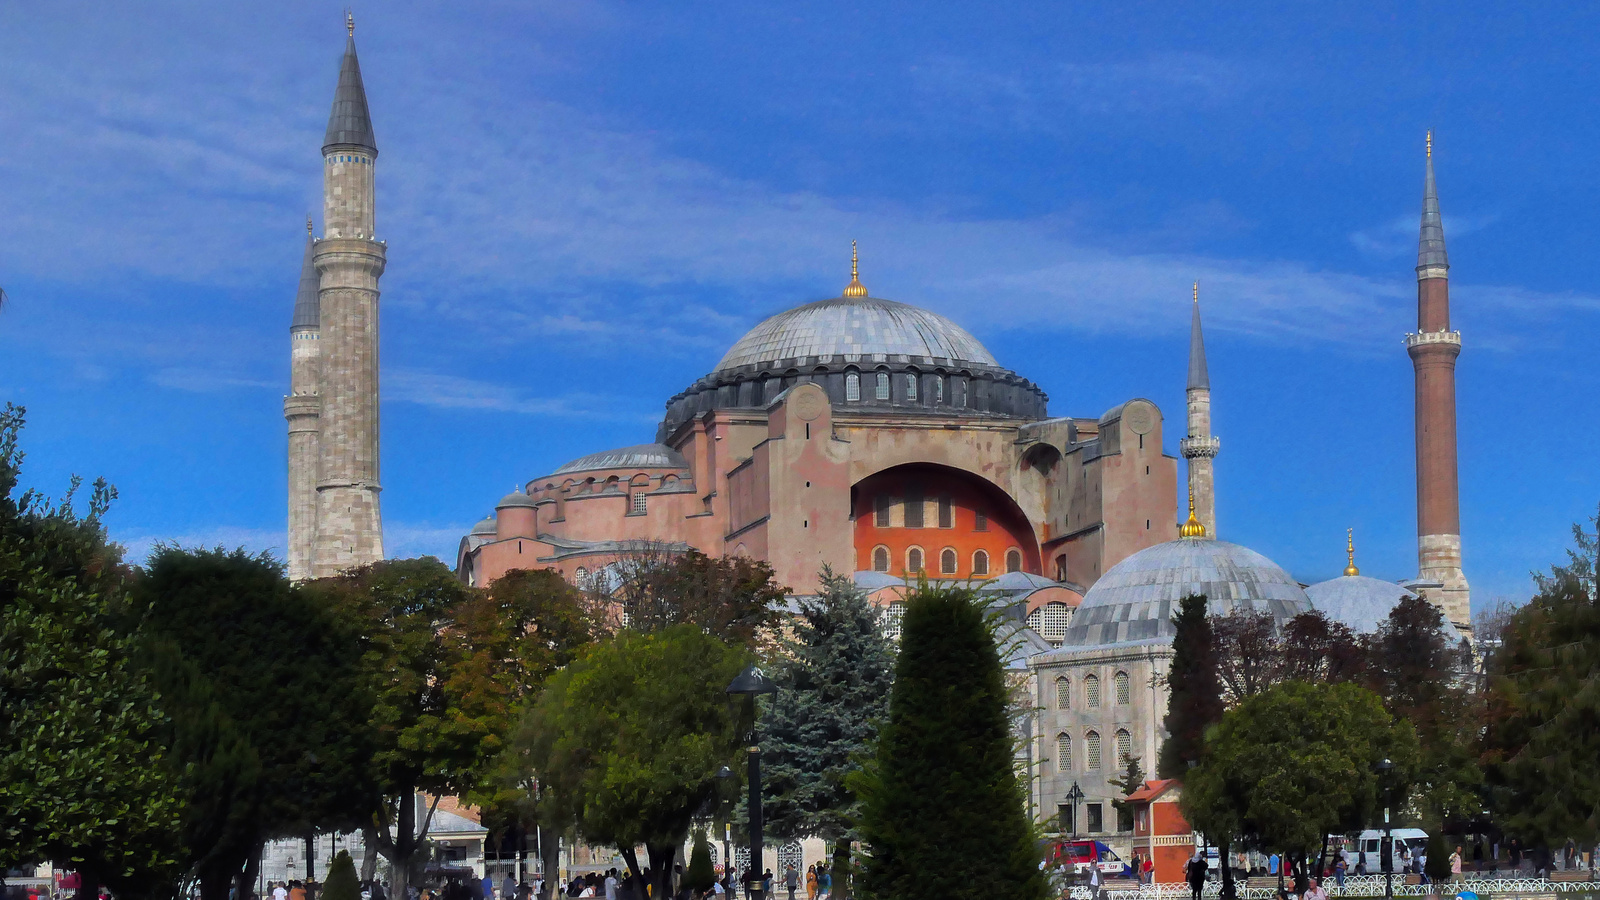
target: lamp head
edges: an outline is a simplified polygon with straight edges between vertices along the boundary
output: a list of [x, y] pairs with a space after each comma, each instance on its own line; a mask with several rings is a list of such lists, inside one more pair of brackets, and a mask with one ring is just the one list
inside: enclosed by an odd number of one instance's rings
[[726, 687], [726, 693], [744, 695], [772, 694], [777, 692], [777, 685], [763, 674], [757, 666], [750, 664]]

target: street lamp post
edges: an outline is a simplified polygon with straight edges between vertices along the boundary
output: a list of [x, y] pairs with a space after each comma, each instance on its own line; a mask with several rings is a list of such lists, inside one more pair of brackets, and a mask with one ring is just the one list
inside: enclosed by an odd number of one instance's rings
[[1388, 786], [1389, 774], [1395, 766], [1390, 759], [1384, 758], [1375, 765], [1380, 781], [1380, 789], [1384, 795], [1384, 837], [1381, 849], [1381, 863], [1385, 877], [1385, 900], [1394, 900], [1392, 879], [1393, 869], [1392, 828]]
[[752, 712], [751, 727], [747, 743], [749, 790], [748, 802], [752, 877], [745, 882], [746, 896], [752, 900], [764, 900], [762, 869], [763, 850], [760, 757], [755, 700], [756, 695], [777, 693], [777, 686], [752, 663], [727, 686], [726, 692], [733, 695], [742, 695], [750, 698]]
[[[729, 876], [733, 874], [733, 862], [731, 854], [731, 828], [726, 816], [723, 816], [722, 829], [722, 844], [724, 873], [724, 878], [728, 883], [731, 892], [733, 881]], [[726, 793], [721, 786], [734, 777], [734, 773], [730, 767], [725, 765], [718, 770], [715, 777], [719, 779], [718, 796], [718, 806], [719, 816], [723, 811], [723, 803]]]
[[1078, 783], [1075, 780], [1066, 794], [1066, 798], [1071, 805], [1072, 813], [1072, 835], [1075, 837], [1078, 831], [1078, 805], [1083, 799], [1085, 795]]

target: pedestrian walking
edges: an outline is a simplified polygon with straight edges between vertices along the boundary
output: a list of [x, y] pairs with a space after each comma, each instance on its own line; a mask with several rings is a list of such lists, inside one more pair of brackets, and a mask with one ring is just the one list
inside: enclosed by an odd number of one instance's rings
[[1463, 867], [1462, 848], [1458, 845], [1450, 857], [1451, 882], [1459, 882], [1463, 880]]
[[1089, 900], [1102, 900], [1103, 874], [1097, 861], [1091, 861], [1089, 865], [1088, 878], [1090, 896]]
[[1194, 855], [1186, 865], [1185, 876], [1191, 890], [1191, 900], [1201, 900], [1202, 893], [1207, 880], [1208, 864], [1201, 850], [1197, 849]]
[[1342, 891], [1345, 882], [1347, 863], [1345, 856], [1342, 849], [1334, 865], [1334, 871], [1336, 886]]
[[1145, 857], [1141, 864], [1141, 869], [1143, 877], [1143, 883], [1147, 885], [1153, 884], [1153, 857]]
[[808, 867], [806, 878], [806, 891], [808, 900], [816, 900], [818, 887], [817, 868], [817, 864], [813, 864]]

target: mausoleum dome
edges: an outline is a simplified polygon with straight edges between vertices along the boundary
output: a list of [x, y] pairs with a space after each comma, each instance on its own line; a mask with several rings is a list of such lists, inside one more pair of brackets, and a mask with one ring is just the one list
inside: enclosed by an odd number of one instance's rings
[[873, 361], [877, 355], [966, 362], [998, 368], [996, 360], [974, 336], [952, 321], [936, 313], [903, 303], [879, 298], [846, 296], [809, 303], [775, 315], [756, 325], [729, 349], [717, 366], [717, 371], [800, 358], [831, 357], [838, 361]]
[[1269, 613], [1281, 624], [1312, 607], [1305, 593], [1288, 573], [1259, 553], [1234, 543], [1190, 537], [1155, 545], [1131, 555], [1108, 570], [1088, 591], [1073, 617], [1062, 642], [1062, 649], [1139, 642], [1169, 644], [1176, 633], [1172, 621], [1184, 596], [1203, 593], [1208, 599], [1208, 609], [1212, 615], [1228, 615], [1236, 612]]
[[[1391, 611], [1404, 599], [1417, 596], [1414, 592], [1398, 584], [1357, 574], [1345, 575], [1309, 586], [1304, 590], [1313, 607], [1320, 611], [1332, 621], [1342, 623], [1358, 634], [1373, 634], [1386, 621]], [[1463, 637], [1446, 618], [1444, 625], [1445, 634], [1452, 642], [1459, 642]]]

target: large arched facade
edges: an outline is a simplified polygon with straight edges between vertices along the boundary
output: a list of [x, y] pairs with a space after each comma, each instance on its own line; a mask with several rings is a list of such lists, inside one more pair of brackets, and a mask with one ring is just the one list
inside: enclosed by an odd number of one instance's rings
[[992, 578], [1013, 570], [1039, 575], [1039, 551], [1032, 526], [1017, 504], [996, 486], [965, 471], [928, 463], [898, 465], [870, 476], [852, 486], [851, 499], [856, 567], [890, 574], [964, 580]]

